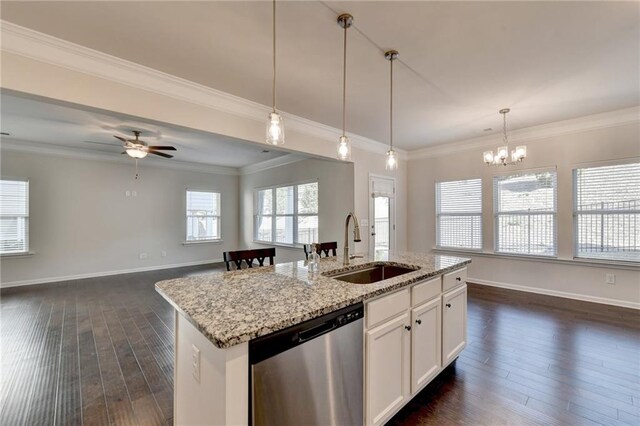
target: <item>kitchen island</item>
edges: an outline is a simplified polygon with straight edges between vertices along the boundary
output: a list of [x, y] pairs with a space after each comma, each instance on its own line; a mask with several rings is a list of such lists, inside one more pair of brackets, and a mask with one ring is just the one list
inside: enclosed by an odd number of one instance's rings
[[[319, 273], [311, 276], [303, 261], [222, 273], [216, 273], [164, 281], [156, 284], [157, 291], [176, 308], [174, 382], [174, 420], [176, 424], [248, 424], [250, 419], [249, 341], [359, 303], [364, 303], [365, 385], [366, 424], [381, 424], [409, 400], [414, 391], [421, 388], [456, 357], [466, 341], [466, 267], [470, 259], [447, 256], [405, 253], [382, 259], [354, 258], [349, 266], [343, 266], [339, 257], [321, 259]], [[412, 348], [409, 333], [394, 334], [394, 326], [410, 331], [412, 322], [428, 318], [412, 318], [423, 311], [429, 313], [435, 321], [427, 338], [438, 340], [426, 349], [437, 352], [436, 368], [432, 366], [422, 373], [410, 370], [410, 355], [424, 339], [416, 339], [416, 348]], [[372, 396], [376, 391], [375, 363], [388, 362], [383, 353], [375, 352], [375, 358], [368, 351], [378, 351], [391, 343], [379, 337], [396, 335], [402, 339], [399, 385], [401, 397], [384, 394], [394, 386], [386, 386], [381, 395]], [[410, 268], [410, 272], [369, 284], [356, 284], [340, 280], [339, 275], [382, 264]], [[464, 304], [464, 317], [457, 318], [454, 333], [456, 342], [451, 351], [446, 351], [440, 330], [444, 324], [442, 306], [447, 305], [445, 291], [458, 291], [454, 296]], [[418, 387], [412, 385], [411, 373], [417, 373]], [[460, 289], [464, 289], [464, 298], [460, 298]]]

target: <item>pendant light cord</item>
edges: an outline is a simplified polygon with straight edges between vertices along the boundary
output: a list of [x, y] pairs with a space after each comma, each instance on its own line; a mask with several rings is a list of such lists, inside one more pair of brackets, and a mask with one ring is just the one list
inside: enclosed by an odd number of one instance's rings
[[273, 18], [272, 22], [273, 28], [272, 27], [273, 37], [273, 75], [272, 94], [272, 98], [273, 112], [276, 112], [276, 0], [273, 0], [272, 6], [273, 10]]
[[392, 151], [393, 147], [393, 63], [394, 59], [395, 58], [391, 57], [390, 62], [390, 148]]
[[506, 113], [507, 112], [503, 113], [503, 141], [506, 147], [507, 146], [508, 148], [507, 128], [506, 125]]
[[343, 106], [342, 104], [343, 109], [342, 126], [342, 136], [345, 136], [346, 128], [346, 73], [347, 73], [346, 69], [347, 65], [346, 66], [347, 56], [347, 29], [348, 27], [345, 23], [344, 32], [343, 55]]

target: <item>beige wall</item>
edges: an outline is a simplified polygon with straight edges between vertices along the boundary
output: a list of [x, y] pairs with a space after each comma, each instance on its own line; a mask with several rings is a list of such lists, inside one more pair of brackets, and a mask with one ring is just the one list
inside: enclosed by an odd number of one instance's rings
[[[253, 241], [254, 221], [254, 189], [272, 186], [285, 185], [314, 180], [318, 180], [319, 196], [319, 237], [321, 241], [338, 241], [339, 255], [344, 246], [344, 220], [347, 214], [353, 210], [354, 192], [354, 181], [353, 164], [334, 161], [315, 159], [306, 159], [289, 164], [250, 174], [240, 176], [240, 203], [243, 216], [240, 227], [241, 243], [242, 248], [259, 247], [264, 245]], [[289, 248], [277, 245], [276, 256], [277, 262], [300, 260], [304, 259], [304, 254], [302, 248]]]
[[[502, 168], [487, 167], [482, 161], [481, 156], [483, 149], [479, 148], [448, 155], [409, 161], [408, 188], [408, 220], [411, 225], [408, 244], [410, 250], [427, 251], [435, 247], [435, 182], [439, 181], [481, 177], [483, 192], [483, 253], [493, 253], [493, 218], [492, 177], [497, 173], [557, 166], [558, 186], [558, 259], [573, 260], [572, 169], [577, 166], [640, 156], [640, 124], [636, 123], [611, 127], [522, 142], [528, 145], [528, 158], [521, 165]], [[504, 257], [492, 257], [470, 256], [474, 259], [469, 270], [469, 276], [475, 279], [503, 285], [520, 286], [551, 292], [562, 292], [580, 296], [621, 302], [640, 303], [640, 275], [637, 271], [588, 266], [509, 259]], [[616, 273], [616, 285], [605, 285], [605, 273]]]
[[[84, 159], [75, 159], [2, 150], [0, 164], [2, 176], [24, 177], [30, 180], [30, 250], [36, 253], [31, 256], [1, 258], [0, 278], [3, 286], [49, 281], [69, 277], [195, 263], [208, 263], [222, 258], [222, 251], [236, 248], [238, 244], [238, 176], [220, 175], [163, 168], [147, 167], [141, 162], [139, 180], [134, 180], [134, 163], [126, 164]], [[186, 237], [185, 206], [186, 188], [221, 191], [222, 215], [222, 243], [182, 245]], [[126, 190], [138, 192], [136, 197], [125, 197]], [[139, 259], [139, 253], [147, 253], [147, 259]], [[161, 251], [166, 251], [166, 257], [161, 256]]]

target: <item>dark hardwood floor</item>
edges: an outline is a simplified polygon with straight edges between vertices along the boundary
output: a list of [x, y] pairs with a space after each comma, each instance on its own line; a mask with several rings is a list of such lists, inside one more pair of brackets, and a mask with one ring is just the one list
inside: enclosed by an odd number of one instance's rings
[[[469, 285], [468, 346], [454, 365], [444, 372], [389, 422], [394, 425], [432, 424], [437, 425], [527, 425], [531, 424], [554, 425], [640, 425], [640, 311], [473, 285]], [[77, 424], [164, 424], [172, 422], [173, 313], [171, 307], [154, 291], [153, 284], [159, 280], [223, 269], [222, 265], [211, 267], [196, 267], [99, 278], [3, 290], [0, 294], [0, 334], [1, 352], [0, 425]]]

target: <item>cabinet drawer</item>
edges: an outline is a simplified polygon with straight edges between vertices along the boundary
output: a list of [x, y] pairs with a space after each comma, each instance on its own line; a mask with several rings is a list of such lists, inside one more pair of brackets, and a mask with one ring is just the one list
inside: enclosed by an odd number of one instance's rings
[[440, 276], [425, 282], [417, 284], [412, 287], [412, 293], [411, 302], [413, 307], [414, 307], [435, 297], [440, 295], [441, 291], [440, 280], [441, 280]]
[[409, 289], [404, 289], [370, 302], [366, 306], [366, 322], [368, 329], [385, 320], [393, 317], [410, 308], [410, 296]]
[[442, 287], [442, 291], [445, 292], [455, 287], [466, 283], [467, 275], [467, 269], [466, 267], [443, 275]]

